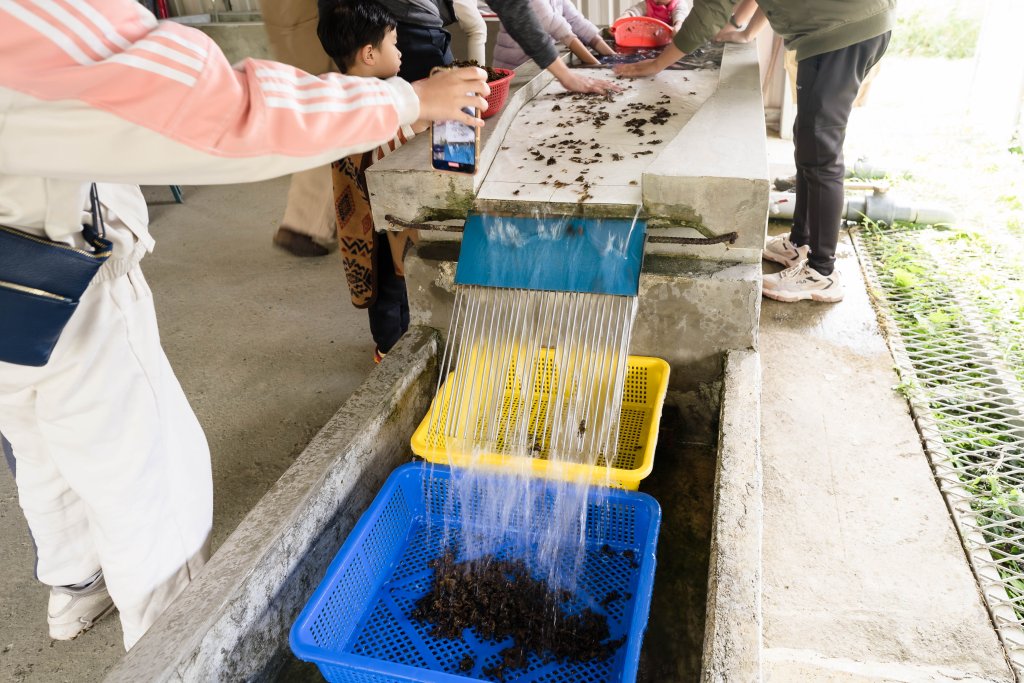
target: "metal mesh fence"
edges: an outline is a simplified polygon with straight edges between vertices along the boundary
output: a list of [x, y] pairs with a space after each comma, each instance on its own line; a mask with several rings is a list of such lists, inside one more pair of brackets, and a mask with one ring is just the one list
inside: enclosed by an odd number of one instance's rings
[[907, 398], [938, 483], [953, 516], [994, 623], [1019, 681], [1024, 673], [1024, 388], [1024, 287], [1020, 263], [1001, 262], [953, 234], [912, 228], [885, 230], [870, 227], [856, 231], [854, 242], [901, 378], [899, 389]]

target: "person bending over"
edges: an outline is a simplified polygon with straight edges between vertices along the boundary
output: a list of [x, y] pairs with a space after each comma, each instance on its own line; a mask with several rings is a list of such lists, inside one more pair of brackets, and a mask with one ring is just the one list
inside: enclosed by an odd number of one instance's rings
[[[895, 0], [863, 0], [847, 2], [828, 0], [757, 0], [765, 19], [797, 56], [797, 112], [794, 124], [794, 155], [797, 171], [793, 226], [789, 235], [770, 238], [763, 252], [764, 258], [787, 266], [783, 272], [763, 276], [763, 295], [784, 302], [811, 300], [832, 303], [843, 300], [844, 291], [839, 272], [834, 267], [844, 201], [844, 175], [843, 145], [850, 113], [861, 84], [887, 48], [895, 21]], [[617, 74], [624, 77], [652, 76], [711, 39], [727, 21], [734, 3], [730, 0], [698, 0], [671, 44], [656, 59], [614, 67]]]
[[[597, 27], [583, 16], [570, 0], [531, 0], [528, 4], [541, 27], [554, 39], [565, 45], [585, 65], [598, 65], [600, 61], [591, 53], [590, 48], [605, 56], [616, 54], [601, 37]], [[530, 59], [529, 55], [512, 37], [503, 25], [498, 34], [494, 50], [493, 67], [514, 69]]]
[[672, 27], [673, 34], [678, 33], [685, 18], [692, 8], [692, 0], [644, 0], [631, 6], [621, 13], [620, 18], [635, 16], [644, 16], [657, 19]]

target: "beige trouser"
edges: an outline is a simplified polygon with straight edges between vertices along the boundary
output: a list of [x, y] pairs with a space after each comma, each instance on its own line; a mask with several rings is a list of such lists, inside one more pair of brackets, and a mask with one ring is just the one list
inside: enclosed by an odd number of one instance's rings
[[[324, 51], [316, 34], [318, 16], [316, 0], [262, 0], [261, 10], [268, 37], [276, 59], [315, 75], [337, 70]], [[333, 207], [333, 192], [329, 165], [293, 174], [282, 225], [322, 242], [335, 240], [335, 223]]]

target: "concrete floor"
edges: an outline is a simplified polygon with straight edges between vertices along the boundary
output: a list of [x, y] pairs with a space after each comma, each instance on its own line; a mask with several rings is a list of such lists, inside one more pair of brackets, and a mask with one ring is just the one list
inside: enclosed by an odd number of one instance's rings
[[[283, 212], [287, 179], [247, 185], [184, 188], [185, 205], [173, 204], [168, 187], [146, 188], [157, 249], [142, 265], [154, 293], [164, 348], [207, 435], [212, 455], [215, 493], [213, 545], [218, 546], [372, 369], [372, 344], [364, 311], [351, 307], [338, 253], [315, 259], [297, 259], [271, 246], [271, 237]], [[5, 579], [0, 586], [0, 681], [49, 683], [95, 681], [124, 653], [117, 619], [106, 619], [77, 641], [56, 643], [47, 638], [45, 621], [46, 591], [33, 579], [34, 553], [9, 472], [0, 468], [0, 535]]]
[[[763, 607], [763, 673], [766, 681], [837, 681], [1014, 681], [922, 447], [905, 399], [894, 390], [899, 381], [870, 300], [855, 251], [844, 230], [837, 254], [837, 266], [847, 287], [844, 302], [834, 305], [805, 302], [787, 304], [764, 299], [760, 324], [760, 349], [762, 368], [762, 440], [764, 476]], [[794, 173], [791, 142], [768, 138], [772, 178]], [[769, 224], [769, 234], [786, 234], [789, 225]], [[782, 269], [766, 263], [766, 273]]]
[[763, 605], [764, 614], [763, 669], [765, 681], [1013, 681], [946, 508], [933, 479], [904, 399], [893, 388], [898, 382], [884, 338], [880, 334], [851, 244], [843, 239], [837, 264], [846, 280], [846, 300], [837, 305], [764, 301], [760, 331], [763, 375], [762, 434], [764, 478]]

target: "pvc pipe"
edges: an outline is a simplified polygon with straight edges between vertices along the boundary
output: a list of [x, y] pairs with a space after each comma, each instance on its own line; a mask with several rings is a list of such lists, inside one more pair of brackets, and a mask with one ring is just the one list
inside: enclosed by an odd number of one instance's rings
[[[852, 163], [848, 163], [845, 167], [845, 179], [860, 179], [868, 181], [882, 179], [886, 178], [890, 171], [885, 168], [871, 164], [866, 159], [862, 158]], [[776, 190], [786, 192], [791, 191], [795, 183], [795, 175], [776, 179], [773, 182], [773, 186]]]
[[[949, 208], [934, 206], [922, 206], [898, 204], [888, 193], [877, 191], [866, 195], [846, 197], [841, 218], [847, 221], [862, 222], [864, 218], [891, 225], [896, 221], [921, 224], [950, 224], [955, 222], [955, 215]], [[792, 220], [795, 206], [795, 193], [787, 192], [770, 192], [769, 217], [775, 219]]]
[[876, 179], [885, 178], [888, 173], [887, 169], [871, 164], [865, 158], [861, 158], [850, 164], [849, 162], [845, 167], [845, 178]]

